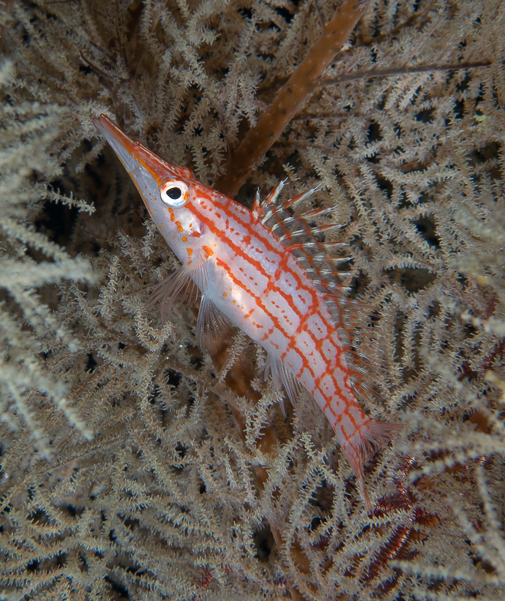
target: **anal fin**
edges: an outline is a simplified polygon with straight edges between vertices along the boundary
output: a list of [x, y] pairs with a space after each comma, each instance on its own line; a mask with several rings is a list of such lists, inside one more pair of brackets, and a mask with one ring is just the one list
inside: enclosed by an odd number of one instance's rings
[[[268, 354], [264, 376], [267, 380], [271, 372], [274, 386], [277, 392], [280, 394], [285, 391], [294, 409], [294, 426], [297, 431], [310, 431], [312, 436], [317, 436], [317, 433], [328, 427], [328, 421], [324, 414], [314, 400], [312, 396], [300, 382], [284, 365], [280, 359]], [[282, 412], [285, 418], [286, 414], [282, 399], [280, 402]]]
[[[281, 394], [284, 389], [293, 406], [295, 406], [304, 389], [300, 383], [293, 374], [286, 369], [281, 360], [272, 356], [269, 352], [265, 368], [264, 376], [267, 380], [271, 372], [275, 390]], [[281, 404], [284, 415], [285, 413], [283, 405]]]

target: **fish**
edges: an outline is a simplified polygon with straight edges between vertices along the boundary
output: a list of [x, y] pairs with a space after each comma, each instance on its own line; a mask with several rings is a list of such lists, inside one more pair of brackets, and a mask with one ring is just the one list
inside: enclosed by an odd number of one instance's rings
[[[190, 169], [170, 164], [127, 135], [104, 114], [93, 122], [108, 142], [132, 179], [159, 231], [181, 263], [181, 268], [154, 294], [170, 312], [175, 300], [196, 287], [201, 299], [197, 321], [197, 335], [202, 344], [226, 331], [227, 324], [233, 324], [264, 348], [268, 357], [266, 375], [271, 373], [277, 390], [284, 388], [293, 402], [307, 390], [326, 416], [353, 471], [367, 510], [372, 512], [372, 505], [364, 484], [364, 464], [400, 431], [401, 425], [377, 421], [366, 415], [358, 402], [342, 336], [340, 304], [334, 293], [323, 282], [330, 277], [325, 258], [325, 245], [316, 238], [333, 226], [325, 225], [311, 230], [287, 210], [314, 194], [314, 188], [275, 208], [284, 182], [279, 183], [263, 203], [257, 194], [252, 210], [196, 180]], [[323, 214], [328, 209], [316, 209], [307, 215], [313, 217]]]

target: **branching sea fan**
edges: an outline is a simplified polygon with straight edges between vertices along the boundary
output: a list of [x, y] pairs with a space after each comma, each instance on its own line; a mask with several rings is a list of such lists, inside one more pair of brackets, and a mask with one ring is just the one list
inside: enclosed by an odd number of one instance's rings
[[[502, 599], [505, 587], [505, 538], [503, 526], [505, 347], [503, 128], [505, 6], [498, 0], [295, 1], [137, 0], [116, 2], [11, 0], [1, 5], [0, 120], [1, 275], [0, 334], [0, 599], [169, 599], [184, 601], [235, 599], [357, 600], [374, 599]], [[198, 294], [185, 303], [175, 301], [165, 322], [152, 298], [161, 283], [181, 266], [150, 219], [134, 186], [92, 123], [101, 113], [169, 163], [191, 170], [197, 180], [252, 209], [258, 187], [262, 199], [284, 179], [283, 201], [315, 188], [300, 206], [283, 209], [283, 221], [310, 212], [315, 247], [346, 248], [339, 256], [341, 314], [358, 402], [369, 417], [402, 423], [402, 431], [365, 466], [363, 477], [372, 505], [367, 511], [357, 481], [321, 411], [308, 399], [292, 406], [275, 377], [264, 379], [268, 355], [241, 331], [232, 329], [204, 352], [197, 337]], [[325, 270], [324, 257], [305, 267]]]

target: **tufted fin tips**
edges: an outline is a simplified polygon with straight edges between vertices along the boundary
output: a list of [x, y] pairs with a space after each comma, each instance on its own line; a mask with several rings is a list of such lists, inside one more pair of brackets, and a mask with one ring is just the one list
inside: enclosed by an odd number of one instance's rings
[[353, 436], [342, 444], [343, 451], [356, 477], [359, 489], [368, 513], [373, 512], [373, 507], [365, 487], [364, 480], [364, 466], [377, 452], [388, 444], [402, 429], [402, 424], [393, 424], [376, 421], [371, 419], [360, 427]]
[[266, 197], [264, 202], [267, 204], [271, 204], [271, 205], [275, 204], [280, 194], [286, 183], [287, 179], [283, 180], [281, 180], [271, 191], [269, 195]]

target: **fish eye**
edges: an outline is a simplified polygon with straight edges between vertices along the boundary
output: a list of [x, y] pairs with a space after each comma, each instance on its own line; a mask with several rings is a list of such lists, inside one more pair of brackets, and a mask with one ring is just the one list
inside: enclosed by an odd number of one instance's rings
[[189, 200], [189, 188], [185, 182], [174, 180], [170, 180], [163, 183], [160, 187], [160, 195], [163, 202], [169, 206], [174, 207], [182, 207]]

